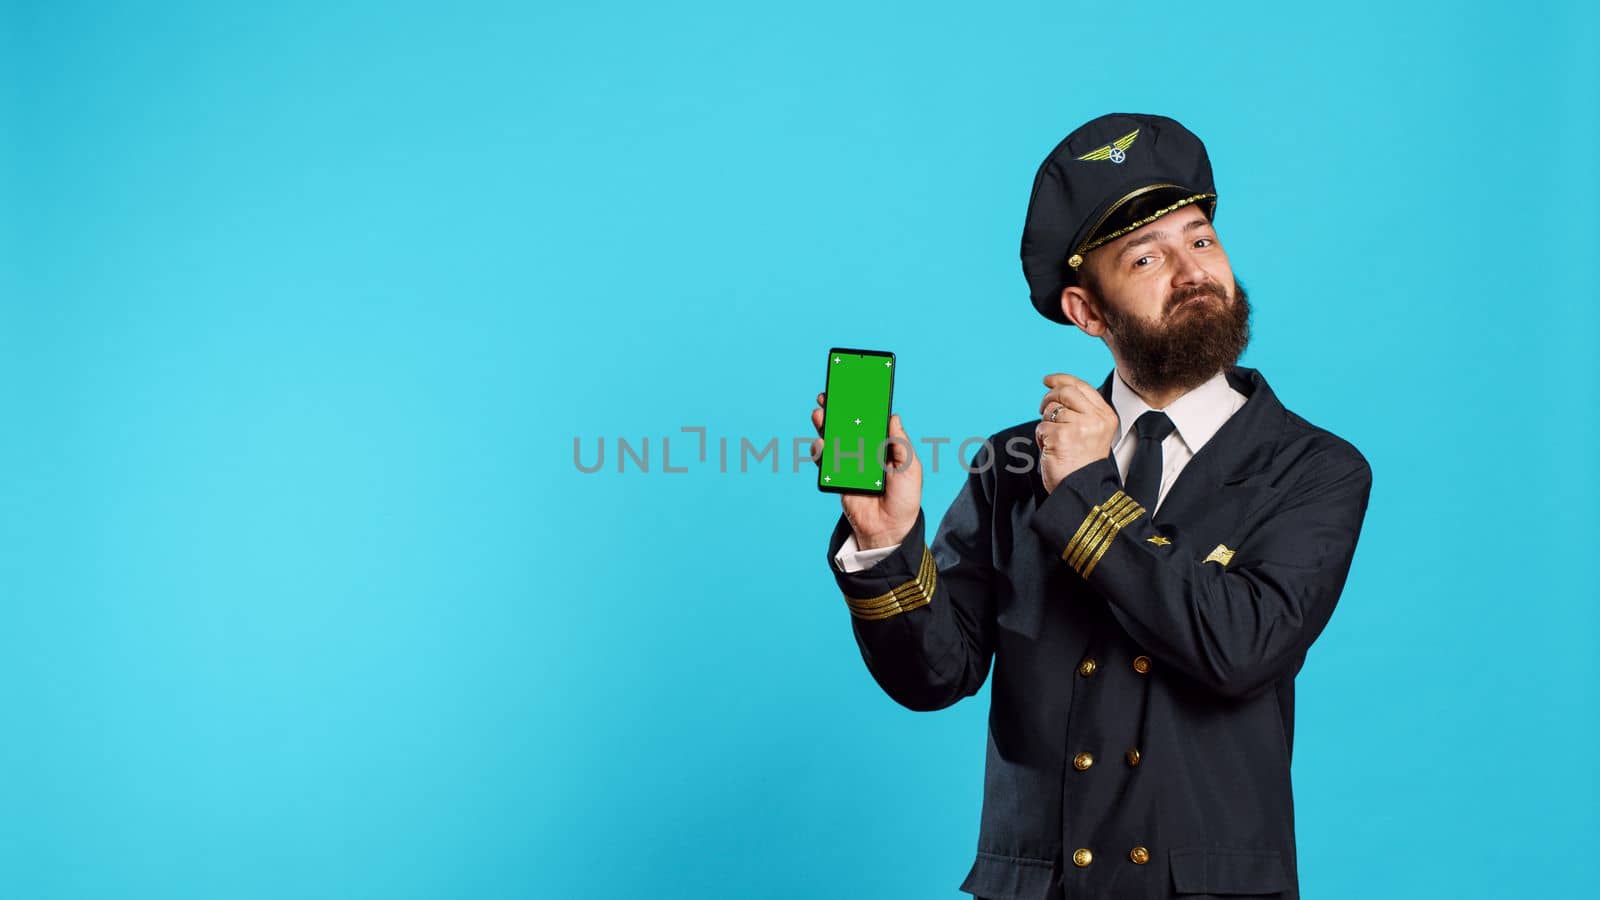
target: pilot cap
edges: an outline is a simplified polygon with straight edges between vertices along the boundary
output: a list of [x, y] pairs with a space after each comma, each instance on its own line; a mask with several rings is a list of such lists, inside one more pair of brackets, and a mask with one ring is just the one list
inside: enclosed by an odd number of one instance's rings
[[1061, 310], [1060, 295], [1065, 286], [1079, 284], [1077, 271], [1085, 254], [1172, 211], [1197, 202], [1214, 221], [1217, 199], [1210, 163], [1203, 142], [1180, 123], [1164, 116], [1115, 112], [1090, 120], [1066, 136], [1043, 161], [1035, 176], [1021, 240], [1021, 261], [1033, 304], [1048, 319], [1070, 325]]

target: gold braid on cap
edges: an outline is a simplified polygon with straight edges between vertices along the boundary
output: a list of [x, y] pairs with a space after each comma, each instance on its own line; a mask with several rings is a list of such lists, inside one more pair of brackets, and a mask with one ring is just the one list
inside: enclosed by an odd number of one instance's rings
[[[1108, 242], [1154, 221], [1164, 215], [1182, 207], [1204, 199], [1217, 197], [1216, 193], [1198, 193], [1182, 199], [1126, 226], [1093, 240], [1085, 242], [1079, 249], [1068, 258], [1067, 263], [1074, 271], [1082, 265], [1084, 254]], [[1090, 230], [1090, 235], [1117, 209], [1136, 196], [1161, 187], [1175, 187], [1176, 185], [1159, 184], [1145, 187], [1129, 193], [1112, 205]]]

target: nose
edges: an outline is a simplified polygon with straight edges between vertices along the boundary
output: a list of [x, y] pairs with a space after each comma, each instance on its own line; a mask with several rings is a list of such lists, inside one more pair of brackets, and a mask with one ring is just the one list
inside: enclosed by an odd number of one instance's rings
[[1201, 264], [1198, 256], [1189, 247], [1178, 248], [1173, 258], [1172, 283], [1173, 288], [1185, 288], [1213, 281], [1208, 272]]

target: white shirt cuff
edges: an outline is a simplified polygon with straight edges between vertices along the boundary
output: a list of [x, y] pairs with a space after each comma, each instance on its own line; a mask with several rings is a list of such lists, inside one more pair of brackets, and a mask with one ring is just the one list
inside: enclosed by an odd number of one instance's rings
[[857, 548], [855, 536], [851, 534], [846, 539], [835, 557], [835, 561], [841, 572], [850, 573], [862, 571], [871, 567], [894, 552], [899, 545], [863, 550]]

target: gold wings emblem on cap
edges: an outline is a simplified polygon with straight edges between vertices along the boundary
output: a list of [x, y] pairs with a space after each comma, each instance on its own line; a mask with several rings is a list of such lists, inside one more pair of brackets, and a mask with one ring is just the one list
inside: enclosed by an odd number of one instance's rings
[[1139, 133], [1139, 128], [1078, 158], [1080, 160], [1087, 161], [1110, 160], [1116, 163], [1121, 163], [1125, 158], [1125, 152], [1135, 141]]

